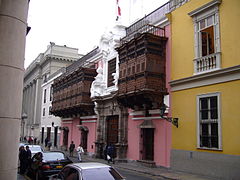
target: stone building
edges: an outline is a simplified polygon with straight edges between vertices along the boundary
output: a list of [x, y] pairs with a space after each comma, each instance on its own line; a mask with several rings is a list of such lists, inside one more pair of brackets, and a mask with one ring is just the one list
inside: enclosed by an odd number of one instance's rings
[[[45, 106], [46, 95], [48, 95], [43, 93], [49, 91], [49, 89], [43, 88], [45, 84], [49, 81], [49, 77], [52, 77], [53, 74], [60, 69], [67, 66], [71, 64], [79, 58], [78, 49], [65, 46], [61, 46], [54, 44], [56, 43], [51, 42], [47, 49], [44, 53], [40, 53], [36, 59], [32, 62], [26, 70], [24, 76], [23, 98], [22, 105], [22, 113], [27, 117], [22, 119], [21, 136], [23, 137], [27, 136], [28, 137], [30, 136], [38, 138], [40, 141], [40, 132], [43, 130], [41, 125], [41, 121], [43, 117], [43, 113], [48, 113], [49, 109], [43, 110], [47, 107], [42, 108], [42, 106]], [[45, 127], [44, 131], [50, 136], [51, 129], [47, 128], [52, 126], [52, 121], [49, 123], [45, 123]]]

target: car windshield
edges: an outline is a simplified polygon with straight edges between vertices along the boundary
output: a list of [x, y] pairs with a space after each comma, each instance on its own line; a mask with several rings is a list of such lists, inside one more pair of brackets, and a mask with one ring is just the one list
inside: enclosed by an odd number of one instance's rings
[[64, 155], [63, 153], [43, 153], [43, 160], [48, 161], [63, 160], [64, 158], [65, 160]]
[[86, 169], [82, 171], [83, 179], [84, 180], [92, 179], [97, 180], [122, 180], [124, 179], [117, 171], [110, 167], [111, 168], [105, 167], [107, 168], [100, 168]]

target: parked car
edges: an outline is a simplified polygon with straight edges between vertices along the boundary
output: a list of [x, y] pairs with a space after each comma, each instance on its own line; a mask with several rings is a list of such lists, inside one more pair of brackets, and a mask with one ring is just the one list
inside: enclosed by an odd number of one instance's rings
[[56, 175], [50, 176], [49, 180], [125, 180], [123, 176], [116, 170], [112, 167], [108, 165], [100, 163], [91, 162], [88, 162], [84, 163], [76, 163], [70, 164], [66, 166]]
[[49, 178], [47, 177], [54, 174], [58, 174], [65, 165], [72, 163], [72, 161], [62, 152], [56, 151], [53, 151], [49, 152], [43, 152], [42, 155], [42, 159], [40, 163], [37, 163], [37, 169], [34, 163], [35, 161], [34, 156], [32, 159], [32, 163], [29, 174], [30, 174], [31, 177], [36, 179], [37, 180], [44, 180]]
[[30, 151], [31, 149], [32, 157], [38, 152], [43, 152], [43, 150], [41, 146], [40, 145], [25, 145], [25, 147], [26, 149], [26, 146], [29, 146]]

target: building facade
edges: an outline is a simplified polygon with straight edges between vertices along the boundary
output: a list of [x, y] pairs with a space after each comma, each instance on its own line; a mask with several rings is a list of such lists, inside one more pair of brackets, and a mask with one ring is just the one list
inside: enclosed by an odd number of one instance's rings
[[[116, 160], [121, 161], [136, 161], [153, 166], [159, 166], [170, 167], [171, 125], [166, 119], [170, 120], [171, 113], [169, 100], [170, 90], [168, 83], [170, 76], [170, 60], [171, 32], [168, 20], [165, 15], [169, 10], [169, 3], [167, 3], [127, 28], [125, 28], [118, 21], [111, 31], [105, 33], [101, 38], [99, 47], [67, 68], [66, 73], [61, 76], [54, 81], [53, 90], [53, 103], [52, 114], [62, 117], [62, 129], [61, 144], [64, 149], [67, 149], [72, 141], [76, 144], [82, 144], [87, 153], [103, 159], [105, 147], [109, 144], [114, 144], [116, 148]], [[80, 78], [84, 72], [84, 68], [92, 68], [97, 69], [97, 74], [93, 78], [91, 85], [85, 95], [89, 93], [89, 97], [83, 98], [84, 90], [80, 85], [86, 83], [85, 89], [88, 87], [87, 78]], [[162, 115], [161, 109], [163, 105], [169, 110]], [[87, 108], [87, 103], [91, 104], [90, 108]], [[91, 65], [84, 62], [91, 62]]]
[[240, 146], [238, 138], [240, 134], [238, 128], [240, 125], [239, 117], [240, 95], [240, 81], [239, 40], [238, 30], [240, 26], [238, 19], [239, 13], [240, 2], [236, 0], [229, 1], [225, 0], [191, 0], [182, 4], [177, 4], [178, 8], [172, 11], [168, 16], [171, 22], [172, 38], [171, 84], [172, 94], [172, 115], [180, 118], [180, 124], [178, 129], [172, 129], [172, 136], [171, 167], [178, 170], [191, 172], [221, 179], [239, 179], [240, 175], [239, 171], [240, 165]]
[[[78, 53], [78, 49], [65, 46], [60, 46], [55, 44], [51, 42], [47, 49], [44, 53], [40, 53], [38, 57], [33, 61], [25, 71], [24, 80], [23, 96], [22, 107], [22, 113], [26, 117], [22, 121], [21, 134], [22, 138], [25, 137], [32, 137], [36, 138], [41, 141], [41, 137], [40, 134], [42, 130], [41, 124], [43, 111], [42, 104], [43, 98], [42, 100], [42, 95], [45, 90], [42, 89], [42, 85], [47, 82], [49, 77], [58, 70], [69, 65], [78, 59], [80, 56]], [[47, 127], [43, 130], [47, 133]], [[52, 122], [48, 123], [52, 126]], [[44, 101], [43, 106], [45, 105]]]
[[66, 71], [66, 67], [63, 67], [47, 77], [44, 81], [41, 87], [42, 89], [42, 105], [41, 118], [40, 143], [42, 144], [46, 143], [45, 142], [46, 137], [52, 143], [54, 147], [58, 147], [59, 146], [60, 134], [59, 128], [61, 125], [61, 119], [51, 114], [51, 110], [53, 97], [53, 89], [52, 85], [55, 79], [65, 72]]

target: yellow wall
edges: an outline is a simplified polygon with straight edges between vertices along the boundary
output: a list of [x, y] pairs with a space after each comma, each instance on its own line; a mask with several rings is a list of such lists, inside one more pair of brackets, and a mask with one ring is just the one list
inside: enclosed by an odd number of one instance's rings
[[[220, 96], [222, 137], [222, 145], [223, 151], [209, 151], [218, 153], [237, 155], [240, 155], [240, 104], [240, 80], [234, 81], [202, 87], [172, 92], [172, 115], [179, 118], [179, 128], [173, 127], [172, 142], [172, 148], [177, 149], [195, 151], [207, 151], [209, 150], [201, 150], [197, 149], [197, 95], [220, 92]], [[179, 79], [193, 76], [194, 68], [193, 64], [194, 54], [194, 23], [192, 18], [187, 14], [212, 0], [191, 0], [174, 11], [169, 16], [171, 22], [172, 48], [171, 71], [171, 80]], [[219, 7], [220, 25], [220, 41], [222, 57], [221, 58], [221, 68], [225, 68], [235, 66], [240, 64], [240, 31], [240, 0], [223, 0]]]
[[[171, 68], [172, 66], [171, 75], [171, 80], [180, 79], [186, 77], [192, 76], [194, 70], [193, 66], [194, 52], [194, 25], [192, 17], [189, 16], [188, 13], [194, 10], [211, 1], [212, 0], [191, 0], [171, 13], [172, 47], [172, 55]], [[240, 28], [240, 19], [239, 21], [240, 13], [240, 0], [222, 0], [222, 2], [219, 7], [220, 7], [220, 38], [222, 58], [221, 59], [221, 67], [224, 68], [239, 65], [240, 59], [240, 53], [239, 49], [240, 45], [240, 36], [239, 32]]]
[[220, 105], [222, 133], [222, 139], [223, 151], [218, 153], [240, 155], [240, 129], [239, 131], [240, 125], [240, 81], [234, 81], [225, 83], [203, 87], [186, 90], [182, 91], [174, 92], [172, 95], [172, 112], [173, 116], [179, 118], [179, 128], [172, 128], [172, 149], [190, 150], [192, 151], [197, 150], [197, 96], [202, 94], [220, 92]]
[[221, 42], [222, 62], [222, 67], [228, 67], [238, 65], [240, 64], [240, 49], [239, 51], [240, 45], [240, 0], [222, 0], [222, 2], [220, 6], [220, 30]]

